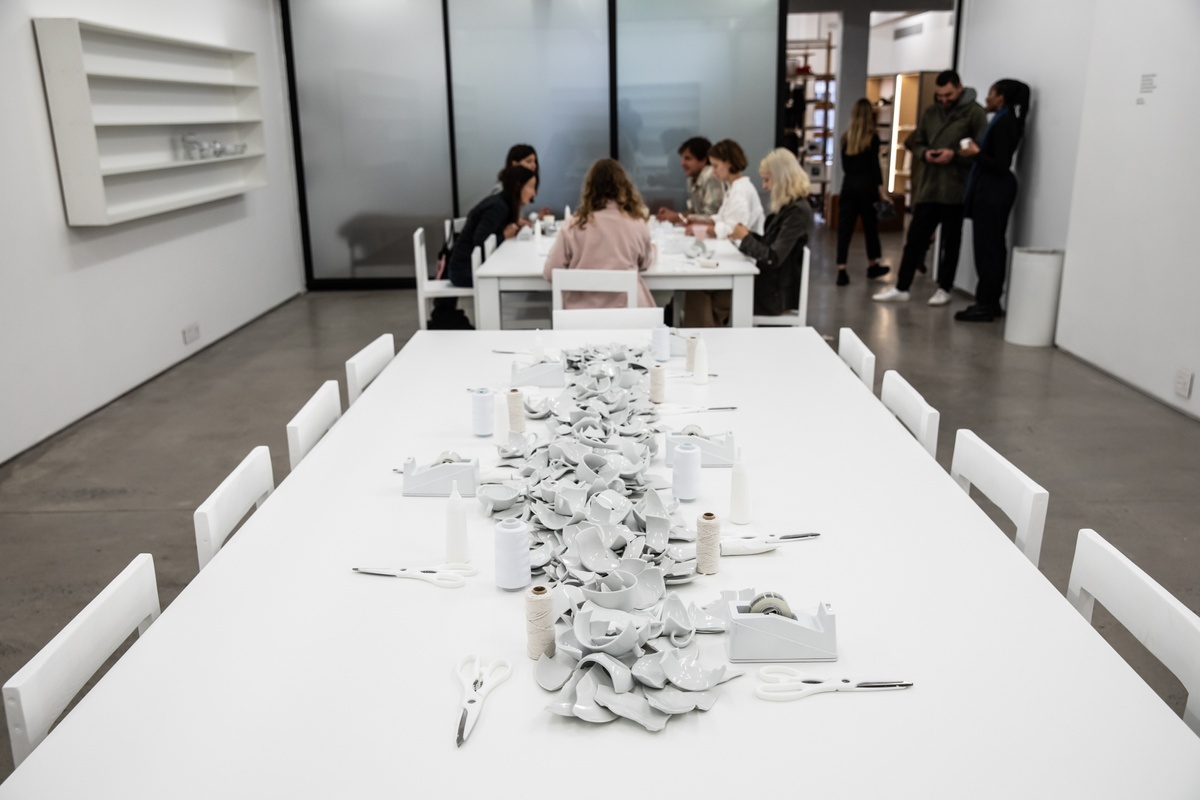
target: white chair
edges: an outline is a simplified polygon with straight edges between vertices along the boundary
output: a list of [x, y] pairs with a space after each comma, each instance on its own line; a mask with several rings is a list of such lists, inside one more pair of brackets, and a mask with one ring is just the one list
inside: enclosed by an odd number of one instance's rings
[[491, 234], [485, 239], [483, 247], [483, 255], [485, 260], [490, 257], [498, 245], [495, 234]]
[[754, 315], [752, 319], [752, 326], [807, 326], [807, 310], [809, 291], [810, 258], [811, 254], [809, 248], [805, 246], [803, 252], [800, 282], [799, 307], [797, 310], [786, 310], [780, 315]]
[[444, 222], [444, 240], [446, 244], [446, 249], [449, 250], [453, 245], [454, 240], [461, 231], [465, 225], [466, 217], [457, 217], [459, 218], [447, 219]]
[[242, 518], [254, 507], [260, 507], [274, 489], [273, 471], [268, 446], [257, 446], [249, 454], [199, 507], [194, 514], [194, 521], [199, 567], [201, 571], [216, 554]]
[[1193, 612], [1092, 529], [1082, 529], [1079, 533], [1066, 597], [1086, 620], [1091, 621], [1096, 599], [1181, 681], [1189, 694], [1182, 720], [1200, 736], [1200, 616]]
[[870, 392], [874, 393], [875, 356], [863, 343], [850, 328], [842, 327], [839, 333], [838, 354], [861, 379]]
[[650, 329], [663, 322], [663, 312], [661, 308], [648, 308], [565, 309], [553, 310], [553, 329], [558, 330], [646, 329]]
[[395, 356], [394, 339], [392, 334], [388, 333], [382, 335], [346, 362], [348, 405], [352, 405], [366, 388], [380, 373]]
[[[427, 318], [431, 312], [433, 300], [437, 298], [453, 298], [468, 297], [474, 302], [477, 291], [472, 287], [460, 287], [452, 285], [448, 278], [436, 279], [429, 279], [425, 234], [423, 228], [418, 228], [413, 236], [414, 258], [418, 306], [419, 328], [423, 330], [427, 329]], [[476, 268], [473, 263], [473, 273]]]
[[[584, 291], [626, 294], [625, 308], [633, 309], [638, 307], [638, 273], [634, 270], [568, 269], [554, 269], [552, 273], [552, 309], [556, 311], [563, 309], [563, 291]], [[660, 318], [663, 312], [658, 309]]]
[[336, 380], [326, 381], [286, 426], [290, 464], [290, 468], [294, 470], [308, 453], [340, 417], [342, 412], [338, 384]]
[[883, 403], [910, 431], [931, 456], [936, 458], [936, 453], [940, 415], [938, 410], [934, 408], [895, 370], [889, 370], [884, 372], [880, 396]]
[[3, 686], [2, 692], [15, 766], [19, 766], [45, 738], [54, 722], [78, 692], [136, 628], [140, 636], [161, 613], [152, 555], [140, 554], [45, 646]]
[[951, 477], [969, 494], [972, 484], [1003, 511], [1016, 526], [1015, 543], [1034, 565], [1038, 565], [1048, 503], [1048, 492], [1028, 477], [971, 431], [961, 428], [957, 433], [950, 473]]

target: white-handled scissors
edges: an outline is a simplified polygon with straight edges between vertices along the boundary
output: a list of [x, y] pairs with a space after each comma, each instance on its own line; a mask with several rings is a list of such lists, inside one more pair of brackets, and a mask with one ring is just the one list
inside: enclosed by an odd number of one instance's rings
[[873, 691], [906, 689], [914, 685], [910, 681], [855, 681], [848, 679], [825, 679], [805, 674], [793, 668], [777, 665], [763, 667], [759, 672], [759, 676], [764, 682], [755, 689], [755, 696], [763, 700], [778, 701], [789, 701], [801, 699], [818, 693], [848, 691]]
[[444, 564], [436, 567], [423, 569], [402, 567], [388, 568], [374, 568], [354, 567], [353, 571], [363, 574], [422, 580], [443, 588], [460, 588], [465, 585], [467, 576], [477, 575], [477, 570], [469, 564]]
[[464, 691], [461, 716], [457, 731], [456, 744], [460, 747], [470, 734], [479, 718], [484, 700], [493, 688], [506, 680], [512, 673], [510, 662], [502, 659], [485, 664], [478, 655], [467, 655], [462, 658], [457, 667], [457, 674]]

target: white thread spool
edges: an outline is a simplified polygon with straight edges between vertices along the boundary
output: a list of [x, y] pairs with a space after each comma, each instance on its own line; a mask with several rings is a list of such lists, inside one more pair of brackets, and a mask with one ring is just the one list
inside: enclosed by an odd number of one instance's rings
[[652, 329], [652, 349], [654, 359], [659, 362], [667, 362], [670, 357], [671, 332], [669, 327], [664, 324], [661, 324]]
[[448, 498], [446, 514], [445, 549], [445, 563], [450, 564], [465, 564], [470, 562], [469, 543], [467, 533], [466, 510], [464, 502], [458, 488], [458, 481], [453, 481], [452, 490]]
[[489, 388], [479, 388], [472, 391], [472, 412], [473, 432], [476, 437], [489, 437], [493, 435], [495, 424], [495, 397]]
[[551, 657], [555, 654], [555, 621], [553, 596], [548, 587], [539, 584], [530, 588], [525, 595], [526, 628], [527, 636], [527, 654], [530, 659], [537, 660], [544, 654]]
[[697, 530], [698, 534], [696, 551], [697, 555], [696, 566], [697, 573], [708, 575], [719, 573], [720, 559], [720, 519], [709, 511], [697, 517]]
[[687, 340], [687, 349], [685, 371], [690, 372], [694, 372], [695, 358], [697, 346], [699, 339], [697, 336], [690, 336]]
[[526, 523], [518, 519], [509, 518], [497, 523], [495, 527], [495, 577], [497, 586], [507, 591], [523, 590], [530, 583], [531, 569], [529, 547], [529, 528]]
[[675, 446], [673, 457], [672, 491], [675, 498], [681, 501], [693, 501], [698, 495], [702, 455], [698, 446], [690, 442], [685, 442]]
[[730, 522], [737, 525], [744, 525], [750, 523], [752, 519], [750, 480], [749, 472], [743, 460], [739, 448], [738, 457], [731, 470]]
[[660, 364], [653, 364], [650, 370], [650, 384], [649, 397], [652, 403], [660, 403], [664, 402], [665, 395], [666, 369]]
[[709, 379], [709, 369], [706, 343], [701, 338], [697, 343], [694, 349], [694, 355], [692, 371], [694, 384], [707, 384]]
[[520, 389], [515, 388], [510, 390], [507, 396], [507, 417], [509, 430], [514, 432], [521, 433], [525, 433], [525, 422], [523, 402], [524, 402], [523, 394]]

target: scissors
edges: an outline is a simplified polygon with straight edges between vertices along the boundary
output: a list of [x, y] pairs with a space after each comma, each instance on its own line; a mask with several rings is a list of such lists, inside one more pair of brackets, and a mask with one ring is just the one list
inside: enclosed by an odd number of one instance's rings
[[460, 588], [465, 585], [467, 576], [477, 575], [477, 570], [469, 564], [443, 564], [433, 568], [421, 569], [404, 567], [390, 568], [372, 568], [354, 567], [353, 571], [364, 574], [378, 575], [392, 577], [422, 580], [433, 584], [441, 588]]
[[855, 681], [848, 679], [825, 679], [805, 674], [793, 668], [779, 665], [770, 665], [759, 670], [759, 676], [764, 682], [755, 689], [755, 696], [761, 699], [779, 702], [797, 700], [816, 694], [825, 692], [898, 690], [913, 687], [913, 682], [901, 681]]
[[461, 716], [457, 732], [456, 743], [460, 748], [470, 734], [478, 719], [481, 712], [483, 701], [493, 688], [508, 679], [512, 672], [510, 663], [502, 659], [485, 664], [478, 655], [467, 655], [462, 658], [457, 667], [457, 674], [464, 691]]

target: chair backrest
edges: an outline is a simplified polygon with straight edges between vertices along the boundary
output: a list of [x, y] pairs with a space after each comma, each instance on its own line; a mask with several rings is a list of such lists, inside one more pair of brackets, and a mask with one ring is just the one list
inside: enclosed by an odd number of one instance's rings
[[1184, 722], [1200, 736], [1200, 618], [1141, 569], [1093, 530], [1083, 528], [1079, 533], [1066, 597], [1089, 622], [1096, 599], [1179, 679], [1189, 693], [1183, 717]]
[[807, 310], [809, 294], [809, 280], [811, 265], [811, 252], [806, 244], [803, 251], [798, 311], [798, 318], [797, 325], [802, 326], [807, 326]]
[[869, 390], [873, 392], [874, 388], [875, 356], [850, 328], [842, 327], [839, 333], [838, 352], [840, 356], [860, 378]]
[[395, 356], [394, 339], [391, 333], [382, 335], [349, 359], [346, 364], [348, 404], [353, 404], [370, 383], [375, 379]]
[[968, 493], [973, 485], [1006, 514], [1016, 526], [1015, 543], [1035, 566], [1038, 564], [1048, 504], [1048, 492], [1028, 477], [971, 431], [962, 428], [957, 432], [950, 473], [951, 477]]
[[300, 462], [339, 418], [342, 412], [338, 384], [335, 379], [325, 382], [286, 426], [289, 453], [290, 467], [293, 471]]
[[638, 273], [634, 270], [568, 269], [554, 269], [552, 273], [552, 310], [563, 310], [563, 291], [585, 291], [621, 293], [626, 294], [626, 308], [637, 308], [638, 300]]
[[269, 450], [268, 446], [257, 446], [252, 451], [199, 507], [194, 514], [194, 522], [199, 566], [202, 570], [217, 552], [239, 522], [252, 507], [260, 507], [274, 489], [274, 482]]
[[663, 312], [662, 308], [557, 309], [553, 311], [553, 329], [558, 330], [648, 329], [663, 323]]
[[497, 247], [497, 240], [495, 234], [491, 234], [484, 240], [483, 251], [484, 259], [490, 257]]
[[483, 255], [481, 247], [477, 247], [472, 250], [471, 264], [473, 280], [476, 275], [483, 262]]
[[913, 434], [920, 444], [936, 459], [936, 453], [940, 415], [896, 370], [889, 370], [884, 372], [880, 396], [883, 403]]
[[2, 692], [15, 765], [19, 765], [45, 738], [54, 722], [78, 692], [135, 629], [142, 635], [161, 612], [153, 560], [150, 554], [140, 554], [45, 646], [3, 686]]
[[418, 291], [418, 294], [423, 294], [429, 279], [426, 243], [424, 228], [422, 227], [416, 230], [413, 235], [414, 261], [414, 269]]

